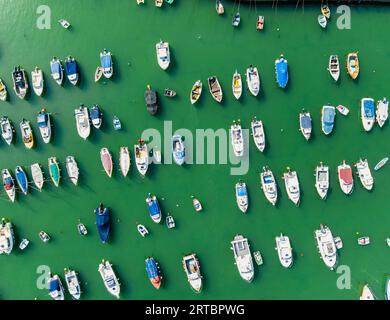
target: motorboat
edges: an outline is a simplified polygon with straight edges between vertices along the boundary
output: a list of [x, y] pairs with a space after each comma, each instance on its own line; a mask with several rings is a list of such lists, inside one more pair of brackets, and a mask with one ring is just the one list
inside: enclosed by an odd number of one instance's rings
[[141, 175], [141, 176], [145, 176], [148, 169], [149, 157], [147, 144], [145, 144], [144, 140], [138, 140], [138, 144], [134, 145], [134, 149], [135, 159], [137, 169]]
[[28, 191], [28, 187], [29, 185], [26, 173], [25, 172], [21, 166], [17, 166], [15, 169], [15, 178], [17, 182], [19, 189], [24, 195], [27, 195]]
[[110, 52], [105, 49], [100, 53], [100, 59], [101, 67], [103, 72], [103, 76], [106, 78], [111, 78], [113, 74], [113, 67], [112, 56], [111, 52]]
[[237, 72], [237, 69], [233, 75], [232, 82], [232, 89], [234, 97], [235, 97], [238, 101], [242, 94], [242, 79], [240, 73]]
[[326, 28], [327, 24], [327, 20], [325, 16], [321, 14], [322, 15], [319, 15], [317, 19], [319, 24], [322, 28]]
[[16, 193], [15, 190], [15, 185], [14, 180], [9, 170], [7, 169], [3, 169], [2, 172], [3, 187], [7, 195], [11, 201], [12, 202], [16, 201], [15, 200]]
[[263, 171], [260, 174], [261, 185], [265, 196], [268, 201], [274, 206], [275, 206], [278, 197], [276, 181], [272, 172], [268, 167], [263, 167]]
[[108, 292], [112, 295], [119, 299], [120, 295], [120, 284], [116, 275], [109, 261], [103, 260], [102, 261], [99, 265], [98, 270], [102, 278], [104, 284]]
[[15, 131], [13, 126], [12, 123], [7, 116], [3, 116], [0, 121], [1, 133], [2, 137], [7, 144], [9, 145], [13, 142], [14, 132]]
[[264, 263], [263, 260], [262, 256], [260, 251], [256, 251], [254, 252], [253, 253], [253, 257], [257, 265], [259, 265], [259, 266], [263, 264]]
[[354, 184], [353, 179], [352, 170], [350, 166], [351, 165], [346, 164], [344, 159], [342, 163], [342, 164], [338, 166], [338, 176], [341, 189], [344, 193], [348, 195], [348, 194], [352, 193]]
[[322, 130], [325, 135], [328, 135], [333, 131], [335, 118], [336, 113], [335, 112], [335, 108], [334, 106], [326, 105], [322, 107], [322, 115], [321, 119], [322, 125]]
[[390, 277], [388, 276], [386, 280], [386, 284], [385, 295], [386, 300], [390, 300]]
[[283, 177], [285, 184], [286, 191], [290, 200], [296, 205], [299, 205], [300, 199], [300, 188], [298, 178], [296, 171], [291, 171], [290, 168], [287, 168], [287, 172], [283, 173]]
[[387, 120], [388, 116], [388, 112], [389, 102], [386, 98], [381, 99], [383, 100], [378, 100], [377, 103], [376, 116], [376, 120], [379, 126], [382, 127], [384, 127], [383, 126]]
[[51, 130], [51, 122], [50, 115], [44, 107], [38, 114], [37, 117], [37, 122], [40, 133], [43, 140], [46, 144], [50, 142], [51, 138], [52, 131]]
[[196, 103], [199, 99], [201, 95], [202, 91], [202, 84], [201, 80], [197, 80], [194, 84], [191, 89], [190, 95], [190, 99], [191, 103], [192, 104]]
[[78, 223], [77, 225], [77, 229], [80, 235], [84, 236], [87, 235], [88, 231], [86, 227], [83, 223]]
[[307, 141], [310, 139], [312, 130], [312, 121], [311, 116], [309, 112], [302, 111], [301, 113], [300, 111], [299, 118], [300, 130], [302, 134]]
[[60, 182], [61, 176], [59, 166], [56, 157], [50, 157], [48, 160], [49, 173], [52, 180], [55, 186], [58, 187]]
[[16, 94], [20, 99], [24, 99], [28, 91], [28, 87], [29, 87], [27, 78], [25, 70], [19, 66], [15, 67], [12, 73], [13, 85], [14, 90]]
[[156, 50], [157, 60], [159, 65], [161, 69], [165, 70], [169, 67], [170, 63], [170, 56], [169, 43], [167, 42], [163, 42], [161, 39], [156, 45]]
[[276, 244], [276, 248], [275, 248], [278, 254], [279, 260], [282, 266], [286, 268], [290, 268], [292, 266], [293, 262], [293, 254], [290, 242], [289, 237], [282, 234], [281, 234], [275, 238]]
[[143, 237], [147, 236], [149, 233], [149, 232], [145, 226], [141, 224], [138, 224], [137, 226], [137, 230], [140, 234]]
[[213, 99], [219, 103], [222, 101], [223, 96], [223, 92], [218, 79], [216, 76], [212, 76], [208, 78], [208, 84], [209, 90], [213, 98]]
[[173, 89], [166, 88], [164, 91], [164, 96], [167, 97], [172, 98], [176, 96], [177, 95], [176, 91], [172, 90]]
[[216, 10], [218, 14], [219, 15], [225, 14], [224, 13], [224, 7], [221, 0], [216, 0]]
[[44, 179], [43, 172], [39, 163], [35, 163], [30, 166], [31, 171], [31, 175], [34, 183], [36, 187], [37, 187], [39, 191], [42, 191], [42, 188], [45, 180]]
[[112, 178], [113, 168], [113, 163], [111, 154], [107, 148], [102, 148], [100, 151], [100, 157], [103, 168], [108, 177]]
[[275, 60], [275, 67], [276, 81], [278, 85], [280, 88], [284, 88], [287, 86], [288, 80], [288, 61], [284, 58], [283, 54], [279, 56], [281, 57], [280, 58]]
[[162, 278], [159, 266], [157, 262], [155, 261], [153, 257], [148, 257], [145, 261], [146, 270], [148, 278], [155, 289], [159, 289], [161, 287], [162, 279]]
[[183, 165], [185, 161], [185, 145], [183, 139], [183, 137], [179, 135], [174, 135], [172, 138], [171, 142], [172, 146], [172, 150], [173, 158], [176, 164], [181, 165]]
[[328, 70], [332, 78], [337, 82], [339, 78], [340, 74], [340, 65], [338, 55], [330, 55], [329, 60]]
[[20, 121], [20, 131], [21, 129], [22, 140], [26, 148], [31, 149], [34, 145], [34, 138], [32, 129], [29, 121], [25, 119], [22, 119], [21, 123]]
[[347, 116], [349, 113], [349, 109], [343, 105], [339, 105], [336, 107], [337, 109], [342, 115]]
[[50, 236], [44, 231], [40, 231], [38, 235], [42, 242], [43, 241], [45, 243], [49, 241], [50, 240]]
[[147, 110], [151, 115], [155, 115], [157, 112], [159, 107], [158, 98], [156, 91], [152, 90], [150, 86], [151, 85], [147, 85], [147, 89], [144, 94], [145, 101], [147, 106]]
[[71, 25], [67, 20], [63, 19], [59, 19], [58, 21], [61, 26], [66, 29], [68, 29]]
[[376, 300], [374, 295], [372, 291], [368, 285], [369, 284], [365, 284], [363, 287], [362, 292], [360, 298], [360, 300]]
[[78, 83], [79, 79], [79, 74], [77, 61], [72, 57], [70, 56], [65, 59], [65, 69], [67, 77], [70, 83], [75, 86]]
[[99, 129], [100, 129], [102, 124], [103, 114], [98, 104], [95, 104], [89, 111], [89, 116], [92, 124], [94, 128]]
[[74, 157], [75, 156], [67, 156], [66, 159], [66, 167], [68, 176], [72, 183], [77, 186], [78, 182], [79, 174], [79, 170], [78, 165]]
[[356, 79], [358, 77], [359, 73], [359, 66], [358, 53], [356, 52], [352, 52], [354, 53], [349, 53], [347, 57], [347, 67], [348, 73], [352, 79]]
[[19, 249], [21, 250], [25, 250], [29, 244], [31, 242], [27, 239], [26, 238], [22, 239], [22, 240], [19, 245]]
[[329, 167], [320, 162], [320, 164], [316, 167], [315, 172], [315, 185], [317, 192], [321, 198], [322, 199], [326, 199], [329, 188]]
[[76, 271], [71, 269], [66, 268], [64, 271], [65, 281], [67, 285], [68, 291], [69, 293], [74, 299], [79, 300], [81, 295], [80, 281], [79, 280]]
[[114, 130], [116, 130], [117, 131], [122, 129], [122, 126], [120, 120], [117, 116], [114, 116], [113, 119], [113, 124]]
[[62, 85], [63, 81], [63, 69], [61, 63], [61, 62], [58, 58], [54, 57], [50, 62], [51, 74], [51, 76], [55, 81], [58, 85]]
[[32, 86], [34, 91], [37, 96], [41, 96], [43, 92], [44, 86], [44, 84], [43, 73], [41, 69], [37, 67], [35, 67], [35, 68], [31, 73]]
[[326, 266], [332, 270], [334, 269], [337, 263], [337, 250], [333, 236], [331, 230], [325, 225], [321, 224], [319, 229], [315, 230], [315, 238], [317, 242], [317, 246], [319, 250], [322, 260]]
[[202, 205], [201, 203], [197, 198], [193, 198], [193, 205], [196, 212], [198, 212], [202, 211], [203, 207], [202, 209]]
[[200, 270], [200, 265], [195, 253], [187, 255], [182, 258], [182, 264], [187, 277], [187, 279], [191, 287], [195, 292], [196, 293], [200, 293], [202, 289], [202, 276]]
[[372, 129], [375, 122], [376, 117], [375, 110], [375, 104], [374, 99], [370, 98], [365, 98], [361, 99], [361, 117], [364, 130], [368, 132]]
[[149, 193], [145, 201], [146, 201], [147, 206], [149, 215], [152, 220], [156, 223], [160, 223], [161, 221], [162, 216], [161, 211], [158, 200], [157, 199], [155, 195], [152, 195]]
[[250, 92], [253, 96], [257, 96], [259, 92], [260, 88], [260, 79], [259, 74], [257, 68], [251, 65], [246, 69], [246, 79], [248, 88]]
[[359, 237], [357, 243], [358, 241], [358, 245], [365, 246], [370, 244], [370, 238], [366, 236], [362, 237]]
[[360, 159], [355, 165], [355, 166], [357, 170], [357, 174], [364, 188], [368, 190], [372, 190], [374, 183], [374, 179], [371, 173], [371, 171], [369, 167], [368, 162], [366, 159]]
[[176, 224], [175, 225], [175, 221], [172, 215], [168, 215], [166, 218], [166, 225], [168, 229], [172, 229], [175, 228]]
[[248, 195], [247, 188], [245, 182], [240, 181], [236, 183], [235, 188], [236, 201], [239, 209], [244, 213], [247, 211], [249, 202], [248, 201]]
[[2, 218], [0, 225], [0, 254], [5, 254], [9, 255], [12, 252], [14, 243], [14, 236], [13, 227], [11, 222], [5, 220], [5, 218]]
[[259, 15], [257, 18], [256, 25], [256, 30], [260, 30], [259, 31], [264, 29], [264, 16]]
[[240, 122], [241, 121], [234, 121], [230, 129], [231, 142], [234, 154], [237, 157], [242, 157], [244, 154], [244, 140], [242, 128]]
[[51, 275], [51, 273], [48, 279], [48, 284], [49, 296], [54, 300], [64, 300], [64, 290], [60, 279], [58, 275]]
[[236, 235], [231, 243], [231, 248], [234, 254], [235, 263], [239, 273], [242, 279], [248, 282], [252, 282], [254, 275], [254, 269], [252, 256], [247, 238], [245, 238], [241, 235]]
[[262, 121], [257, 119], [255, 116], [251, 121], [251, 127], [253, 139], [256, 146], [260, 152], [264, 151], [266, 145], [266, 141], [264, 127]]
[[6, 101], [7, 99], [8, 94], [6, 85], [4, 83], [2, 79], [0, 79], [0, 100], [2, 101]]
[[82, 105], [74, 110], [75, 119], [76, 121], [76, 125], [77, 131], [80, 137], [85, 140], [89, 137], [91, 130], [90, 126], [90, 122], [88, 108], [82, 104]]
[[105, 207], [101, 202], [100, 204], [94, 211], [95, 213], [96, 223], [100, 239], [104, 244], [108, 241], [110, 230], [110, 215], [109, 208]]
[[324, 16], [328, 19], [330, 19], [330, 10], [328, 6], [329, 5], [325, 5], [325, 4], [321, 6], [321, 12], [323, 16]]
[[241, 19], [240, 14], [239, 12], [236, 12], [233, 17], [232, 22], [232, 26], [234, 27], [238, 27], [240, 23]]
[[126, 177], [129, 171], [131, 162], [128, 147], [126, 147], [122, 146], [121, 148], [120, 146], [119, 160], [119, 164], [121, 172], [124, 178], [125, 177]]

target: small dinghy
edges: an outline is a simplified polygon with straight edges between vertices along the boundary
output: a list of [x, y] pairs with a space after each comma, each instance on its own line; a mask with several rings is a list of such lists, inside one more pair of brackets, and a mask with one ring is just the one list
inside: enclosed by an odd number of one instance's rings
[[140, 4], [144, 4], [144, 0], [137, 0], [137, 4], [139, 5]]
[[141, 176], [145, 176], [148, 169], [149, 158], [148, 153], [148, 149], [147, 144], [145, 144], [144, 140], [138, 140], [138, 144], [134, 145], [134, 149], [135, 159], [137, 169], [141, 175]]
[[112, 177], [113, 167], [112, 157], [108, 149], [106, 148], [102, 148], [100, 152], [100, 156], [102, 165], [105, 172], [106, 172], [107, 176], [111, 178]]
[[387, 157], [384, 158], [377, 163], [374, 168], [375, 172], [376, 171], [380, 169], [388, 162], [389, 158]]
[[120, 295], [120, 284], [116, 275], [109, 261], [102, 260], [102, 263], [99, 264], [98, 270], [102, 278], [104, 284], [108, 292], [112, 295], [119, 299]]
[[160, 164], [162, 159], [161, 154], [161, 152], [157, 146], [156, 145], [153, 149], [153, 157], [155, 161], [155, 163], [156, 163]]
[[214, 100], [218, 102], [219, 103], [222, 101], [223, 95], [222, 89], [219, 82], [217, 77], [216, 76], [212, 76], [208, 78], [208, 84], [209, 90]]
[[15, 200], [16, 193], [15, 190], [15, 185], [14, 180], [11, 174], [8, 169], [3, 169], [2, 172], [3, 187], [7, 195], [11, 201], [12, 202], [16, 201]]
[[87, 235], [88, 232], [86, 227], [83, 223], [79, 223], [78, 225], [77, 223], [77, 229], [80, 235], [84, 236]]
[[193, 198], [193, 205], [196, 212], [198, 212], [202, 211], [203, 207], [202, 209], [202, 205], [201, 203], [197, 198]]
[[75, 86], [78, 83], [79, 79], [79, 74], [77, 61], [72, 57], [70, 56], [65, 59], [65, 69], [67, 77], [70, 83]]
[[300, 188], [298, 178], [296, 171], [291, 171], [290, 168], [287, 168], [287, 172], [283, 173], [283, 177], [285, 184], [286, 191], [290, 200], [296, 205], [299, 205], [300, 199]]
[[174, 135], [172, 138], [171, 142], [172, 146], [172, 150], [173, 158], [176, 164], [179, 165], [183, 165], [185, 161], [185, 147], [183, 139], [183, 137], [179, 135]]
[[3, 81], [4, 80], [0, 79], [0, 99], [1, 101], [5, 101], [7, 100], [7, 96], [8, 94], [6, 86]]
[[264, 129], [262, 121], [257, 119], [255, 116], [251, 121], [251, 127], [253, 139], [256, 146], [259, 150], [261, 152], [265, 151], [264, 150], [266, 145], [266, 141]]
[[259, 30], [259, 31], [264, 29], [264, 16], [258, 16], [257, 18], [256, 25], [256, 29]]
[[61, 63], [61, 62], [58, 58], [54, 57], [53, 58], [50, 62], [51, 74], [51, 76], [55, 81], [58, 85], [62, 85], [63, 81], [63, 69]]
[[33, 134], [30, 123], [28, 120], [22, 119], [22, 121], [20, 123], [20, 127], [22, 138], [22, 140], [26, 148], [31, 149], [34, 145], [34, 139]]
[[334, 239], [335, 245], [337, 249], [342, 249], [343, 247], [343, 243], [341, 238], [337, 236], [338, 237], [334, 237]]
[[342, 105], [338, 105], [337, 108], [337, 109], [342, 115], [347, 116], [349, 113], [349, 109], [346, 107]]
[[216, 10], [218, 14], [219, 15], [225, 14], [224, 13], [224, 7], [221, 1], [222, 0], [216, 0]]
[[235, 188], [236, 201], [239, 209], [244, 213], [247, 211], [249, 202], [248, 201], [248, 195], [247, 188], [245, 182], [240, 181], [236, 183]]
[[7, 144], [9, 145], [13, 142], [14, 132], [15, 131], [13, 126], [11, 122], [7, 116], [3, 116], [0, 121], [1, 133], [2, 137]]
[[103, 114], [98, 104], [94, 104], [92, 108], [90, 108], [89, 113], [90, 119], [92, 124], [94, 128], [99, 129], [100, 129], [102, 124]]
[[328, 19], [330, 19], [330, 10], [328, 6], [329, 5], [322, 5], [321, 7], [321, 11], [322, 15], [326, 17]]
[[293, 255], [289, 237], [282, 234], [281, 234], [275, 238], [276, 244], [276, 248], [275, 248], [278, 254], [279, 260], [281, 264], [284, 268], [289, 268], [292, 266], [293, 262]]
[[322, 126], [322, 130], [325, 135], [328, 135], [333, 131], [335, 118], [335, 107], [329, 105], [325, 105], [322, 109], [322, 114], [321, 118]]
[[326, 199], [329, 188], [329, 167], [322, 164], [324, 163], [320, 162], [320, 164], [316, 167], [315, 172], [315, 185], [317, 192], [321, 198], [322, 199]]
[[161, 286], [162, 278], [159, 266], [157, 262], [152, 257], [148, 257], [145, 261], [146, 270], [148, 278], [155, 289], [159, 289]]
[[356, 52], [352, 53], [349, 53], [347, 57], [347, 67], [348, 73], [352, 79], [356, 79], [358, 77], [359, 73], [359, 66], [358, 53]]
[[231, 126], [230, 131], [231, 142], [234, 154], [237, 157], [242, 157], [244, 154], [244, 141], [242, 128], [239, 120], [236, 122], [235, 120]]
[[31, 174], [33, 181], [35, 185], [38, 189], [40, 191], [42, 191], [42, 189], [44, 182], [44, 178], [42, 170], [40, 165], [38, 164], [40, 163], [35, 163], [30, 166], [31, 171]]
[[13, 230], [12, 223], [4, 218], [3, 217], [0, 223], [0, 254], [4, 254], [4, 253], [8, 255], [12, 252], [14, 244], [14, 234]]
[[321, 258], [324, 263], [330, 270], [334, 270], [334, 269], [337, 264], [338, 257], [337, 256], [337, 249], [334, 238], [330, 229], [330, 228], [325, 225], [321, 224], [319, 229], [315, 230], [315, 236], [317, 244], [317, 247], [321, 256]]
[[177, 95], [176, 91], [172, 90], [173, 89], [166, 88], [164, 91], [164, 96], [167, 97], [173, 98], [174, 97]]
[[46, 110], [44, 107], [38, 114], [37, 117], [37, 122], [40, 133], [43, 140], [46, 144], [50, 142], [51, 138], [51, 122], [50, 115]]
[[77, 186], [78, 182], [79, 174], [79, 170], [78, 165], [74, 157], [72, 156], [67, 156], [66, 159], [66, 167], [68, 176], [72, 183]]
[[108, 240], [110, 232], [110, 215], [109, 208], [105, 207], [104, 207], [103, 203], [100, 203], [98, 207], [94, 210], [97, 228], [98, 229], [99, 237], [102, 242], [102, 243], [106, 243]]
[[20, 190], [24, 195], [27, 195], [28, 191], [28, 181], [27, 176], [25, 172], [20, 165], [15, 168], [15, 177]]
[[151, 89], [150, 85], [147, 85], [147, 89], [144, 94], [145, 102], [147, 107], [147, 111], [152, 115], [154, 115], [157, 113], [159, 106], [157, 93], [155, 90], [151, 90]]
[[155, 6], [158, 7], [162, 7], [163, 3], [163, 0], [155, 0]]
[[264, 263], [263, 260], [262, 256], [260, 252], [261, 251], [257, 251], [253, 252], [253, 257], [257, 265], [259, 265], [259, 266], [263, 264]]
[[155, 195], [151, 195], [150, 192], [145, 200], [147, 205], [150, 218], [156, 223], [160, 223], [161, 221], [162, 216], [161, 211], [158, 200], [157, 199]]
[[48, 160], [49, 173], [52, 180], [55, 186], [58, 187], [60, 182], [60, 178], [61, 178], [59, 166], [57, 161], [56, 157], [50, 157]]
[[187, 277], [187, 279], [191, 287], [194, 291], [195, 293], [199, 293], [201, 292], [203, 283], [202, 282], [202, 276], [200, 270], [200, 265], [195, 253], [183, 257], [182, 262], [183, 267]]
[[360, 300], [376, 300], [374, 295], [372, 291], [368, 285], [369, 284], [365, 284], [363, 287], [362, 292], [360, 298]]
[[50, 236], [44, 231], [40, 231], [38, 235], [41, 241], [43, 241], [45, 243], [49, 241], [50, 240]]
[[19, 249], [22, 250], [27, 249], [25, 248], [29, 245], [30, 241], [29, 240], [24, 238], [24, 240], [23, 238], [19, 245]]
[[80, 107], [75, 109], [74, 113], [76, 122], [76, 126], [78, 134], [81, 138], [85, 140], [89, 137], [91, 130], [90, 126], [90, 122], [88, 108], [82, 104]]
[[236, 70], [234, 74], [233, 73], [232, 84], [232, 89], [234, 97], [235, 97], [238, 101], [242, 94], [242, 79], [240, 74]]
[[327, 24], [327, 20], [325, 16], [321, 14], [322, 15], [319, 15], [317, 19], [319, 24], [322, 28], [326, 28]]
[[376, 115], [375, 114], [375, 106], [374, 99], [370, 98], [364, 98], [362, 99], [361, 100], [361, 116], [363, 127], [366, 132], [370, 131], [372, 129], [375, 122]]
[[192, 104], [196, 103], [199, 99], [201, 95], [202, 91], [202, 84], [201, 80], [197, 80], [192, 87], [190, 95], [190, 99], [191, 103]]
[[24, 99], [27, 93], [29, 85], [28, 86], [28, 81], [27, 79], [25, 70], [19, 66], [15, 67], [13, 73], [12, 71], [13, 87], [16, 94], [20, 99]]
[[175, 227], [175, 222], [174, 218], [170, 215], [169, 214], [166, 218], [166, 225], [168, 229], [176, 228]]
[[368, 162], [366, 159], [361, 159], [355, 164], [356, 170], [357, 168], [357, 173], [364, 188], [368, 190], [372, 190], [374, 183], [374, 179], [371, 173], [371, 171], [369, 167]]
[[379, 126], [382, 127], [385, 123], [388, 117], [388, 113], [389, 101], [385, 98], [382, 99], [384, 100], [378, 100], [377, 105], [376, 116], [376, 120]]
[[283, 54], [281, 54], [279, 59], [275, 59], [275, 67], [276, 81], [279, 87], [284, 89], [287, 85], [289, 77], [288, 76], [288, 61], [284, 58]]
[[124, 178], [125, 177], [126, 177], [129, 171], [131, 162], [128, 147], [121, 147], [120, 149], [119, 160], [119, 164], [121, 172]]
[[81, 293], [80, 283], [75, 270], [65, 268], [64, 270], [65, 282], [66, 282], [69, 294], [75, 299], [78, 300], [80, 299]]
[[35, 68], [31, 73], [32, 84], [33, 90], [37, 96], [41, 96], [43, 92], [44, 86], [43, 73], [41, 69], [37, 67], [35, 67]]
[[310, 139], [312, 130], [312, 121], [311, 116], [309, 112], [302, 111], [299, 115], [300, 130], [302, 134], [307, 141]]
[[386, 238], [386, 242], [388, 247], [390, 247], [390, 238]]
[[340, 67], [338, 55], [330, 55], [329, 60], [328, 70], [332, 78], [337, 82], [339, 78], [340, 74]]
[[111, 52], [110, 52], [105, 49], [100, 53], [100, 60], [101, 64], [102, 72], [105, 78], [111, 78], [113, 74], [113, 67], [112, 56]]
[[170, 56], [169, 43], [167, 42], [163, 42], [161, 39], [156, 45], [156, 52], [158, 64], [162, 70], [167, 70], [170, 64]]
[[122, 128], [122, 126], [120, 120], [117, 116], [114, 116], [113, 119], [113, 126], [115, 131], [121, 130]]
[[240, 13], [238, 12], [234, 14], [232, 21], [232, 26], [234, 27], [238, 27], [240, 23], [241, 18], [240, 17]]
[[348, 194], [352, 193], [354, 184], [352, 172], [350, 165], [346, 164], [344, 159], [342, 163], [342, 164], [338, 166], [338, 177], [340, 185], [341, 190], [346, 194], [348, 195]]
[[276, 204], [278, 196], [276, 182], [273, 174], [271, 170], [267, 167], [263, 167], [263, 171], [260, 173], [261, 185], [265, 196], [268, 201], [274, 206]]
[[358, 245], [365, 246], [365, 245], [369, 245], [370, 243], [370, 238], [366, 236], [367, 237], [359, 237], [357, 243], [358, 241]]
[[103, 74], [103, 68], [100, 66], [99, 65], [96, 69], [94, 77], [94, 81], [97, 82], [100, 80]]
[[58, 20], [59, 23], [63, 28], [68, 29], [71, 25], [68, 21], [64, 19], [62, 19]]
[[49, 296], [54, 300], [64, 300], [64, 290], [60, 279], [58, 275], [54, 275], [54, 276], [50, 274], [49, 278], [48, 279], [48, 284]]
[[246, 74], [247, 85], [250, 92], [253, 96], [257, 96], [259, 92], [260, 88], [260, 80], [257, 68], [250, 65], [248, 69], [247, 67]]
[[138, 224], [137, 227], [137, 229], [141, 236], [144, 237], [148, 235], [149, 233], [149, 232], [145, 226], [141, 224]]

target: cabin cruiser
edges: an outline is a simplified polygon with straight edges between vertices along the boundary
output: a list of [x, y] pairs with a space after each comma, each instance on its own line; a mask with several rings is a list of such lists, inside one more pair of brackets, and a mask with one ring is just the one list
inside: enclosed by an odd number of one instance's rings
[[254, 277], [254, 269], [252, 256], [249, 245], [248, 240], [241, 235], [236, 235], [231, 243], [231, 248], [233, 251], [236, 265], [239, 273], [242, 279], [248, 282], [252, 281]]

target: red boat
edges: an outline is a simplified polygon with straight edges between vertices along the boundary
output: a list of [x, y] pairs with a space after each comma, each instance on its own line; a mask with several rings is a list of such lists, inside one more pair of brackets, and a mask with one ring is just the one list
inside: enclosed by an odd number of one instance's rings
[[264, 16], [258, 16], [257, 22], [256, 25], [256, 29], [259, 30], [263, 30], [264, 26]]

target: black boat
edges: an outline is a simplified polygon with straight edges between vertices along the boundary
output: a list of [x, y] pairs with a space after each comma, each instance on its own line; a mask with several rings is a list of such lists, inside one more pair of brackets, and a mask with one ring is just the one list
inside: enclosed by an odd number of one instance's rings
[[110, 220], [109, 209], [104, 207], [102, 203], [101, 203], [98, 208], [95, 209], [96, 221], [97, 226], [99, 235], [102, 242], [104, 243], [108, 241], [109, 234], [110, 230]]
[[151, 115], [155, 115], [157, 112], [159, 107], [158, 103], [158, 99], [156, 91], [152, 90], [151, 91], [150, 85], [148, 85], [144, 95], [146, 104], [147, 106], [147, 110]]

